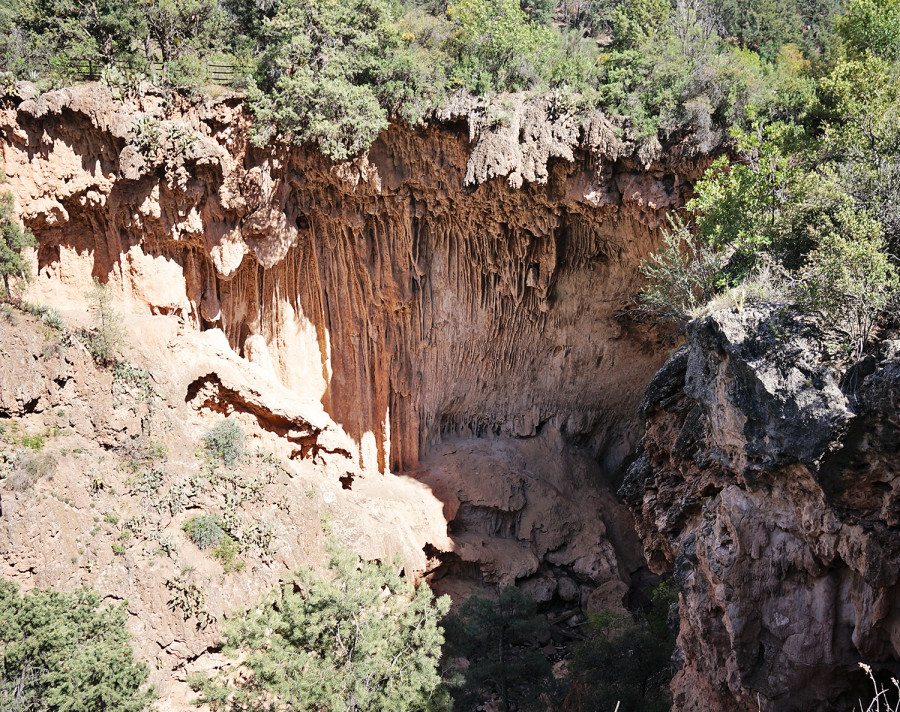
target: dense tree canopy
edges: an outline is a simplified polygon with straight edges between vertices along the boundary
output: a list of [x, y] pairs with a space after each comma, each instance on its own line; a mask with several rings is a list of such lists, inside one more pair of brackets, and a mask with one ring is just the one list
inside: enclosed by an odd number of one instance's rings
[[22, 596], [14, 583], [0, 579], [0, 708], [8, 712], [140, 712], [148, 707], [153, 698], [152, 692], [146, 689], [148, 668], [134, 660], [128, 631], [125, 626], [125, 606], [101, 607], [98, 594], [84, 589], [70, 594], [52, 590], [33, 590]]
[[346, 710], [350, 712], [422, 712], [442, 707], [437, 666], [444, 635], [439, 623], [450, 605], [446, 598], [435, 600], [426, 584], [416, 588], [398, 573], [398, 566], [362, 561], [351, 552], [332, 546], [329, 568], [323, 577], [306, 568], [298, 572], [297, 579], [271, 595], [257, 607], [231, 622], [226, 635], [229, 648], [244, 653], [245, 674], [194, 681], [214, 710], [286, 709], [297, 710]]
[[513, 91], [553, 92], [572, 113], [600, 110], [623, 117], [623, 128], [646, 140], [691, 132], [711, 146], [730, 125], [744, 126], [746, 106], [756, 105], [763, 117], [813, 118], [815, 79], [847, 59], [864, 62], [869, 54], [886, 61], [895, 60], [898, 28], [897, 0], [838, 0], [404, 0], [183, 0], [0, 0], [0, 65], [15, 76], [64, 84], [75, 57], [118, 66], [126, 76], [150, 75], [160, 82], [198, 90], [213, 77], [206, 68], [209, 61], [235, 68], [233, 84], [249, 80], [250, 103], [259, 119], [255, 138], [260, 142], [276, 139], [313, 143], [338, 161], [362, 152], [392, 118], [419, 123], [452, 92], [460, 89], [484, 95]]

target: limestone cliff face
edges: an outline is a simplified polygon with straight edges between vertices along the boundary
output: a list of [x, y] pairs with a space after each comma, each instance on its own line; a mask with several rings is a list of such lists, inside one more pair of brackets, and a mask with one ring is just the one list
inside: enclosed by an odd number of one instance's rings
[[673, 684], [676, 710], [847, 710], [866, 697], [857, 665], [862, 660], [896, 676], [900, 662], [900, 479], [897, 468], [900, 389], [900, 353], [897, 342], [885, 342], [879, 358], [869, 357], [841, 382], [823, 355], [823, 335], [813, 325], [773, 307], [720, 312], [689, 325], [689, 343], [672, 357], [649, 385], [641, 410], [646, 423], [642, 455], [632, 464], [621, 492], [632, 507], [651, 567], [658, 572], [673, 572], [681, 594], [679, 643], [684, 663]]
[[[151, 96], [130, 104], [112, 101], [102, 87], [57, 92], [6, 106], [3, 117], [3, 162], [25, 222], [40, 239], [39, 278], [31, 294], [48, 297], [90, 274], [119, 284], [131, 311], [178, 314], [190, 329], [221, 328], [237, 353], [272, 366], [285, 386], [316, 398], [356, 442], [361, 466], [380, 470], [414, 468], [436, 442], [449, 435], [494, 433], [527, 438], [548, 424], [587, 443], [613, 465], [631, 448], [630, 422], [649, 370], [661, 362], [642, 334], [630, 334], [616, 315], [639, 285], [636, 266], [652, 246], [665, 211], [678, 204], [703, 163], [671, 156], [647, 165], [601, 121], [581, 133], [531, 108], [490, 134], [475, 114], [423, 130], [393, 127], [357, 163], [337, 166], [304, 149], [261, 151], [247, 145], [246, 119], [237, 100], [213, 101], [177, 112]], [[136, 128], [141, 121], [156, 124], [156, 144]]]
[[643, 565], [628, 512], [608, 490], [610, 478], [636, 444], [635, 410], [644, 386], [662, 360], [652, 332], [618, 317], [640, 284], [637, 266], [656, 243], [665, 212], [679, 205], [709, 159], [686, 145], [656, 152], [624, 141], [601, 116], [581, 125], [556, 114], [551, 103], [518, 103], [502, 122], [473, 102], [454, 104], [429, 128], [392, 127], [354, 163], [335, 165], [307, 148], [256, 149], [248, 143], [248, 117], [234, 96], [183, 106], [150, 93], [129, 101], [114, 101], [105, 87], [88, 86], [29, 98], [6, 97], [0, 119], [4, 168], [24, 221], [40, 242], [29, 298], [61, 307], [76, 319], [92, 276], [114, 284], [129, 315], [167, 317], [184, 333], [220, 329], [235, 352], [275, 378], [292, 393], [324, 410], [330, 424], [313, 432], [266, 411], [266, 403], [241, 395], [213, 372], [188, 384], [184, 398], [200, 408], [254, 413], [293, 443], [295, 459], [314, 458], [319, 452], [346, 453], [349, 475], [397, 472], [424, 481], [443, 500], [452, 543], [424, 540], [430, 567], [473, 569], [490, 581], [526, 580], [552, 597], [560, 576], [575, 577], [569, 596], [620, 607], [632, 573]]

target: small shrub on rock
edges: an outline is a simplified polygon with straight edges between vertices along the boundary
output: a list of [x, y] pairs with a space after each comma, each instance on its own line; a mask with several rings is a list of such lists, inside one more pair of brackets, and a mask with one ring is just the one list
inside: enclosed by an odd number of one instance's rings
[[684, 222], [676, 218], [670, 218], [669, 228], [663, 231], [664, 240], [660, 250], [642, 263], [641, 272], [649, 280], [642, 294], [644, 307], [662, 318], [679, 322], [687, 321], [695, 310], [710, 301], [721, 286], [723, 277], [722, 270], [727, 260], [724, 255], [705, 242], [703, 237], [693, 234]]
[[122, 317], [113, 307], [113, 295], [109, 287], [101, 283], [95, 279], [94, 286], [88, 294], [94, 325], [92, 329], [81, 332], [81, 339], [88, 351], [93, 357], [97, 363], [103, 366], [109, 366], [116, 363], [125, 345], [126, 332], [122, 324]]
[[56, 467], [57, 461], [55, 455], [48, 453], [36, 453], [20, 452], [9, 460], [6, 464], [6, 476], [3, 483], [6, 488], [11, 491], [24, 491], [30, 489], [40, 478], [52, 475]]
[[212, 515], [202, 515], [189, 518], [181, 527], [193, 543], [203, 550], [210, 549], [215, 549], [221, 545], [226, 535], [219, 517]]
[[204, 447], [210, 459], [214, 461], [220, 461], [228, 467], [232, 467], [245, 454], [245, 435], [239, 424], [230, 420], [225, 420], [208, 431], [203, 438]]

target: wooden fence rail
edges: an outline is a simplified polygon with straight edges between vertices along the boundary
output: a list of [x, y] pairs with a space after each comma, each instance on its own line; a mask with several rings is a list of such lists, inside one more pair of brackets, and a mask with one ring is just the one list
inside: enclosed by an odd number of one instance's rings
[[[49, 69], [66, 74], [80, 81], [100, 81], [106, 64], [91, 58], [61, 57], [48, 60]], [[204, 60], [201, 66], [201, 80], [210, 83], [231, 86], [242, 82], [249, 75], [249, 68], [244, 65], [215, 63]], [[111, 65], [121, 70], [145, 73], [152, 78], [165, 74], [165, 65], [161, 62], [140, 63], [133, 61], [120, 61]]]

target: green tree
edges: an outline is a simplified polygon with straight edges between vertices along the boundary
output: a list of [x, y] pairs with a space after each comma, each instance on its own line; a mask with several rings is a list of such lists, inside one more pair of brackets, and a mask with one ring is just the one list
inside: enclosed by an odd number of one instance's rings
[[590, 614], [586, 640], [575, 648], [569, 664], [569, 691], [565, 705], [565, 709], [592, 710], [612, 710], [617, 707], [621, 712], [666, 712], [672, 706], [669, 685], [673, 671], [671, 660], [675, 641], [667, 621], [670, 607], [677, 599], [677, 593], [671, 585], [664, 583], [653, 590], [649, 612], [637, 618], [609, 613]]
[[10, 285], [10, 277], [17, 277], [24, 280], [30, 279], [30, 271], [29, 266], [22, 256], [22, 251], [26, 248], [35, 246], [36, 242], [32, 233], [26, 229], [22, 228], [14, 218], [14, 195], [10, 192], [0, 194], [0, 272], [3, 278], [4, 295], [7, 299], [12, 296]]
[[250, 104], [258, 120], [254, 135], [257, 143], [265, 143], [276, 133], [297, 143], [315, 143], [326, 156], [342, 161], [364, 151], [387, 125], [390, 106], [396, 95], [391, 86], [398, 54], [408, 50], [408, 41], [404, 39], [388, 0], [284, 0], [277, 14], [264, 22], [264, 37], [268, 48], [261, 59], [261, 75], [248, 92]]
[[880, 58], [870, 55], [863, 58], [838, 63], [831, 72], [820, 80], [820, 96], [824, 114], [824, 135], [820, 152], [822, 160], [830, 162], [836, 179], [847, 193], [852, 196], [858, 206], [880, 222], [885, 230], [892, 250], [900, 249], [900, 202], [896, 197], [900, 192], [900, 81], [897, 67]]
[[126, 333], [122, 321], [122, 317], [113, 307], [114, 296], [109, 286], [101, 283], [95, 278], [93, 287], [86, 295], [89, 299], [94, 327], [81, 335], [87, 349], [98, 363], [104, 366], [112, 365], [117, 361], [125, 344]]
[[468, 659], [468, 665], [457, 680], [453, 692], [458, 705], [468, 709], [482, 698], [486, 692], [499, 695], [505, 712], [515, 709], [545, 708], [540, 699], [541, 693], [547, 691], [551, 685], [550, 665], [546, 657], [532, 645], [537, 640], [546, 636], [548, 625], [546, 618], [537, 614], [536, 604], [531, 598], [514, 586], [507, 586], [500, 591], [497, 600], [471, 595], [446, 622], [448, 656]]
[[451, 52], [455, 63], [450, 75], [454, 83], [480, 93], [523, 90], [538, 85], [554, 50], [556, 41], [554, 30], [530, 20], [517, 0], [458, 0], [449, 7], [448, 15], [457, 29], [451, 41]]
[[612, 14], [613, 38], [614, 47], [621, 49], [642, 49], [650, 43], [665, 39], [670, 31], [669, 21], [671, 9], [669, 0], [626, 0], [616, 7]]
[[0, 580], [0, 708], [8, 712], [138, 712], [146, 709], [155, 696], [146, 686], [148, 667], [134, 659], [126, 624], [125, 604], [113, 607], [101, 607], [98, 593], [83, 589], [70, 594], [52, 590], [33, 590], [22, 596], [13, 582]]
[[730, 252], [732, 277], [737, 278], [747, 274], [755, 264], [757, 255], [766, 250], [779, 248], [774, 244], [786, 204], [796, 197], [798, 186], [805, 173], [796, 153], [790, 149], [803, 133], [796, 125], [779, 122], [765, 122], [751, 113], [751, 128], [746, 132], [737, 129], [733, 131], [740, 160], [732, 165], [723, 156], [716, 160], [695, 187], [695, 197], [686, 204], [687, 209], [694, 214], [698, 232], [705, 244], [718, 252]]
[[437, 669], [443, 635], [439, 622], [450, 606], [447, 597], [436, 600], [425, 583], [416, 588], [398, 573], [399, 561], [391, 565], [362, 561], [356, 555], [331, 544], [328, 571], [321, 577], [308, 568], [300, 569], [295, 580], [273, 592], [256, 608], [231, 621], [226, 632], [228, 648], [246, 655], [239, 676], [198, 679], [193, 682], [213, 710], [289, 709], [298, 711], [343, 710], [350, 712], [413, 712], [438, 708], [441, 702], [440, 680]]
[[541, 25], [549, 25], [552, 21], [555, 9], [555, 0], [520, 0], [520, 7], [530, 20]]
[[885, 244], [880, 225], [864, 213], [860, 213], [851, 207], [846, 207], [832, 219], [817, 227], [817, 247], [809, 255], [798, 285], [798, 303], [805, 309], [819, 313], [831, 323], [844, 327], [848, 334], [851, 348], [857, 359], [862, 357], [865, 347], [882, 312], [895, 297], [900, 284], [896, 270], [885, 251]]
[[46, 56], [58, 53], [110, 62], [135, 50], [146, 28], [136, 3], [125, 0], [97, 0], [93, 2], [86, 0], [20, 0], [14, 20], [15, 26], [29, 37], [32, 51], [39, 56]]
[[900, 59], [900, 0], [848, 0], [845, 14], [838, 19], [838, 31], [853, 54], [860, 58], [870, 54], [889, 60]]
[[225, 43], [226, 24], [226, 15], [220, 3], [216, 0], [140, 0], [143, 24], [146, 29], [145, 51], [148, 59], [152, 59], [154, 50], [158, 50], [161, 61], [167, 64], [197, 49], [208, 51], [212, 49], [222, 49]]

